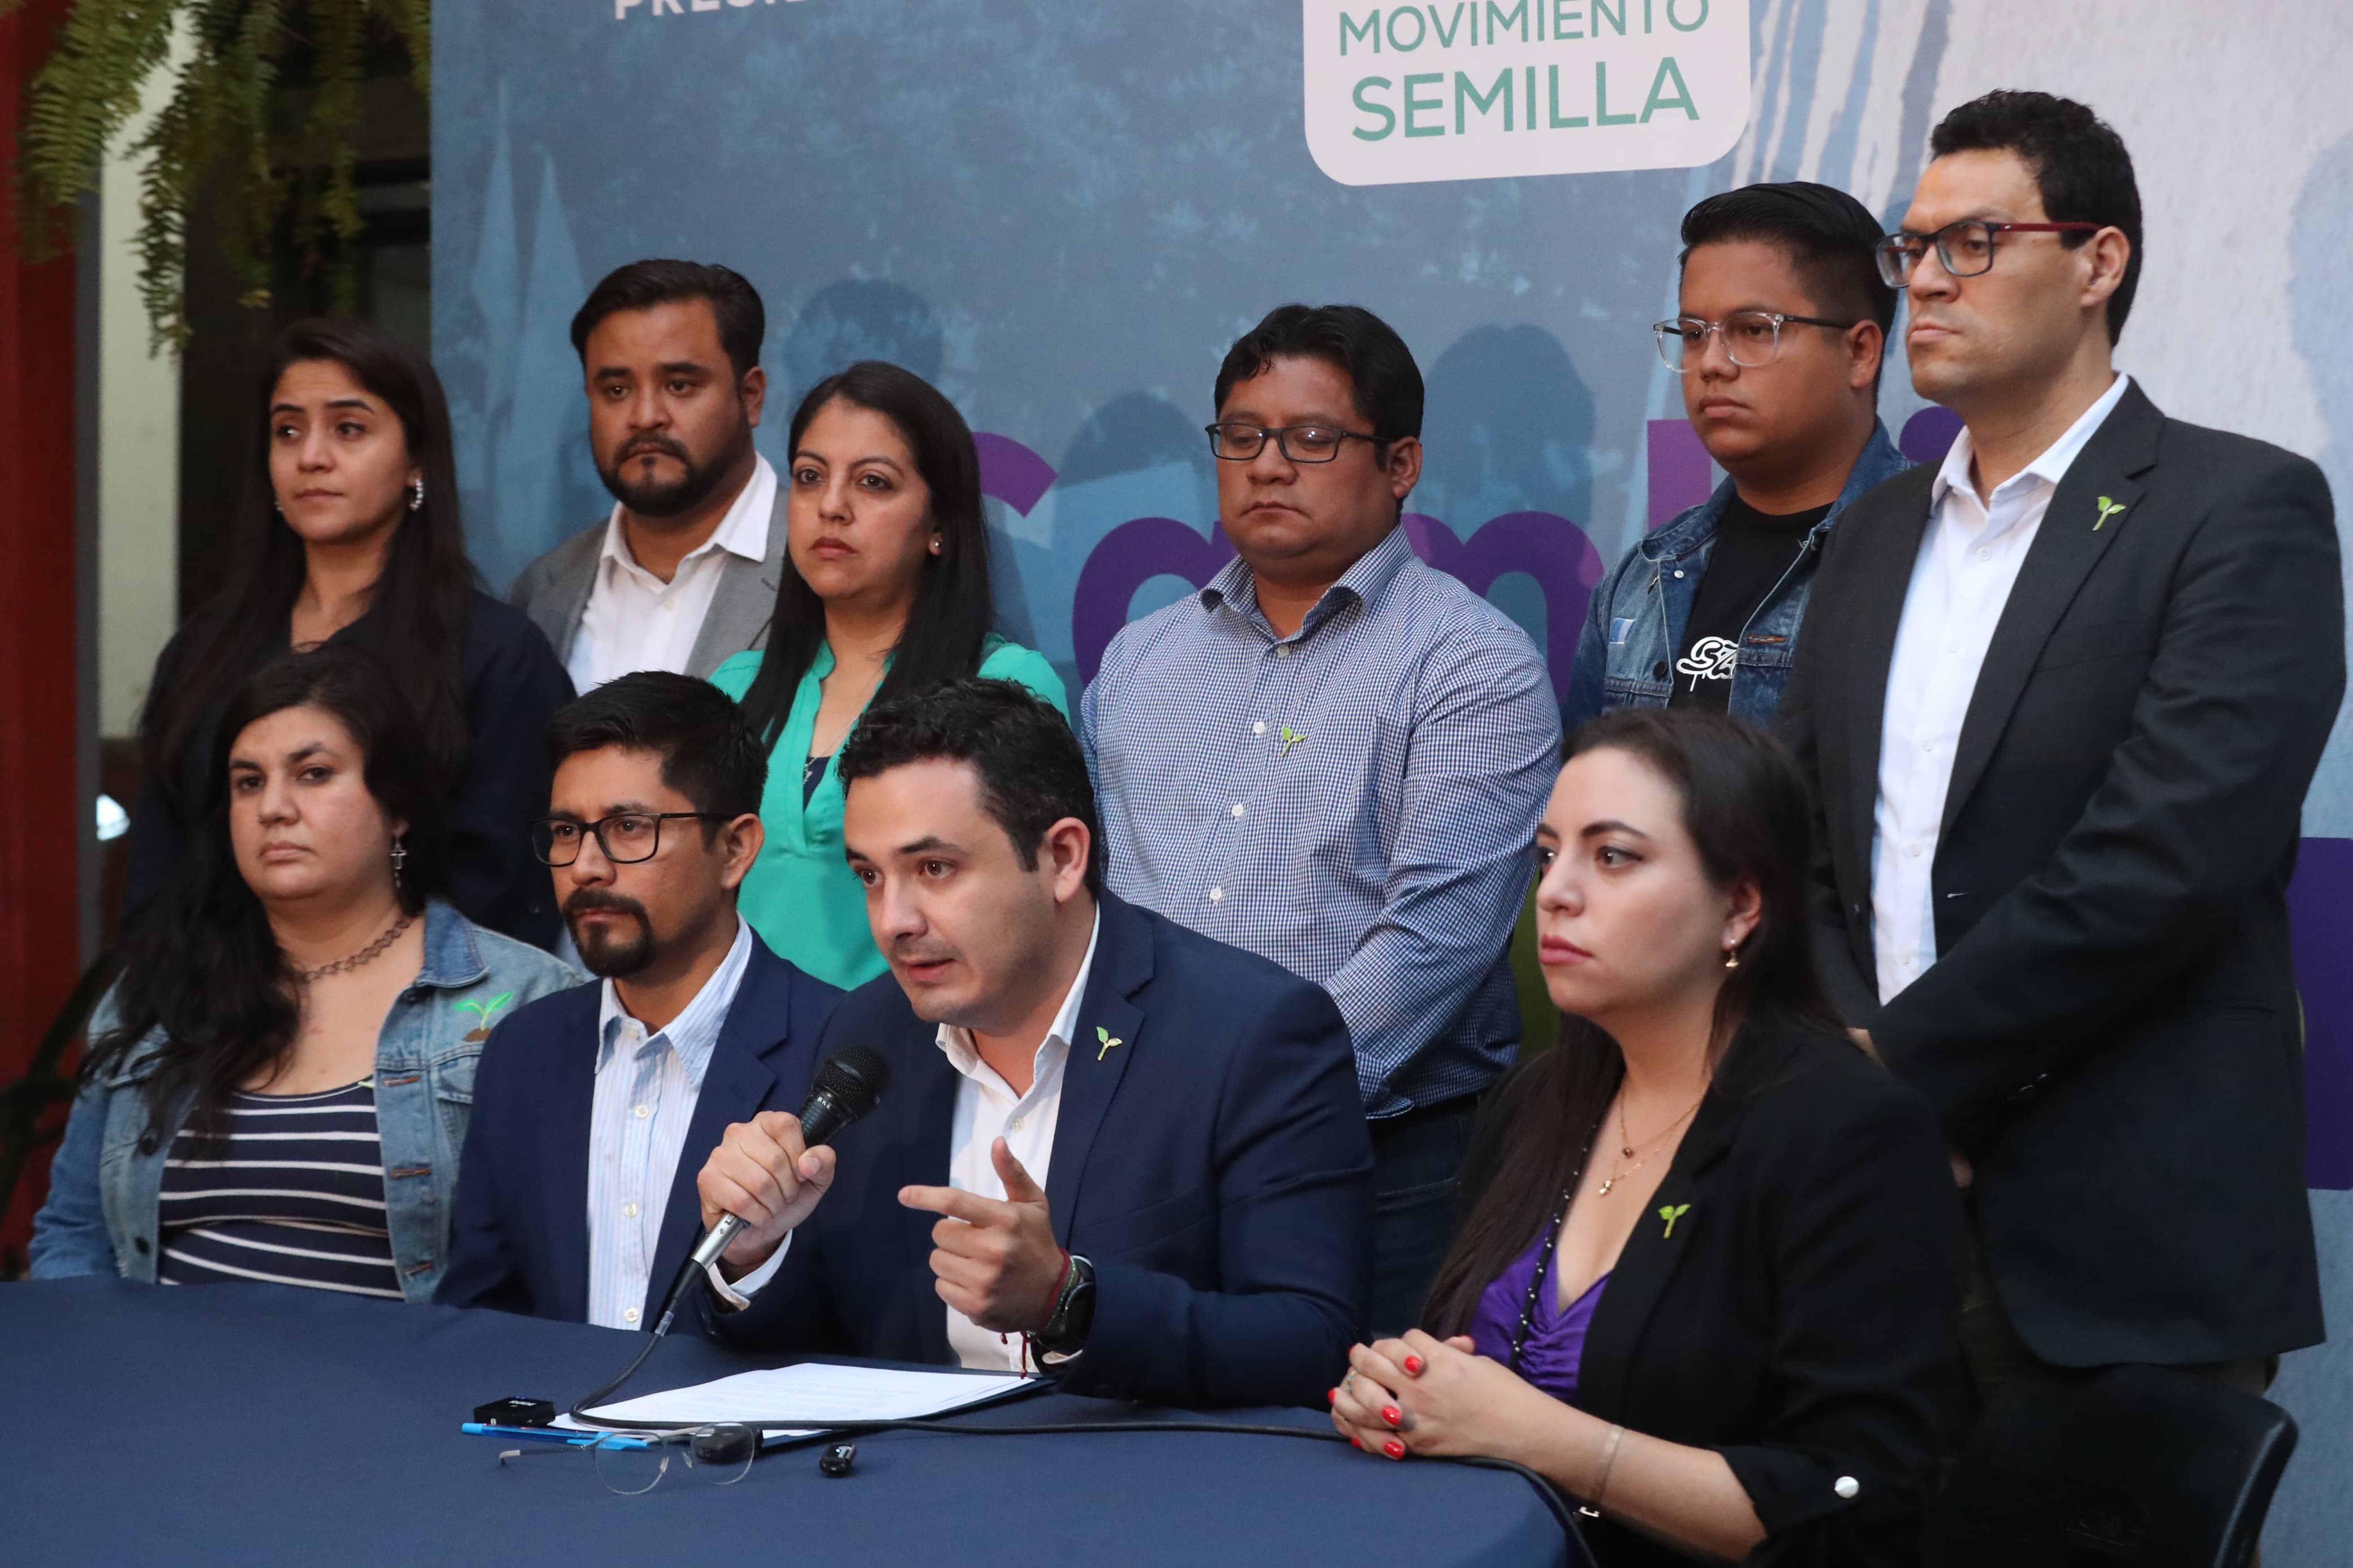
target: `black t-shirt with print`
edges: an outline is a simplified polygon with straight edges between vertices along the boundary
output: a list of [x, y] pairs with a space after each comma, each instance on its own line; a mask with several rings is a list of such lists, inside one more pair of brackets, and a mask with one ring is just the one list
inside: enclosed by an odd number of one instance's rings
[[1726, 711], [1740, 637], [1752, 616], [1794, 563], [1807, 535], [1829, 514], [1829, 504], [1792, 514], [1772, 515], [1758, 511], [1735, 494], [1721, 519], [1708, 565], [1695, 593], [1683, 647], [1678, 648], [1669, 707]]

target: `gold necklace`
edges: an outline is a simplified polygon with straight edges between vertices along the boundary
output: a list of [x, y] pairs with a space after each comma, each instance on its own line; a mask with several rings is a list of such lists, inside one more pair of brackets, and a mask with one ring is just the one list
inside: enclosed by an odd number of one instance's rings
[[[1644, 1166], [1649, 1159], [1646, 1155], [1630, 1166], [1622, 1166], [1615, 1171], [1599, 1185], [1597, 1196], [1607, 1196], [1617, 1184]], [[1644, 1141], [1645, 1144], [1655, 1143], [1672, 1132], [1694, 1113], [1705, 1098], [1704, 1093], [1656, 1134]], [[1633, 1144], [1628, 1132], [1622, 1092], [1618, 1106], [1621, 1137], [1621, 1159], [1632, 1159], [1639, 1145]]]
[[316, 979], [357, 969], [379, 956], [399, 939], [411, 923], [411, 918], [405, 915], [365, 948], [352, 955], [309, 970], [296, 969], [292, 972], [298, 983], [308, 984]]

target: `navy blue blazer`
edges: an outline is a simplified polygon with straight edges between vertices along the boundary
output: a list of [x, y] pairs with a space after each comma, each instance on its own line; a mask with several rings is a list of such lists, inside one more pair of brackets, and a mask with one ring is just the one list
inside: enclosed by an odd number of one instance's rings
[[[1328, 994], [1276, 965], [1105, 895], [1092, 965], [1068, 1064], [1046, 1186], [1057, 1241], [1095, 1266], [1097, 1303], [1084, 1352], [1061, 1378], [1070, 1391], [1194, 1408], [1323, 1403], [1366, 1316], [1371, 1278], [1372, 1163], [1346, 1026]], [[721, 1339], [776, 1352], [951, 1363], [945, 1312], [929, 1265], [934, 1214], [902, 1207], [896, 1194], [907, 1184], [949, 1185], [952, 1121], [960, 1078], [892, 975], [848, 994], [828, 1021], [819, 1055], [859, 1043], [889, 1058], [893, 1085], [876, 1111], [835, 1140], [839, 1163], [833, 1188], [795, 1234], [779, 1272], [741, 1313], [704, 1307]]]
[[[434, 1300], [440, 1304], [489, 1307], [568, 1321], [586, 1322], [590, 1286], [586, 1197], [601, 985], [594, 982], [541, 998], [507, 1017], [486, 1043], [476, 1074], [470, 1122], [461, 1152], [450, 1258]], [[701, 1231], [696, 1177], [727, 1126], [765, 1110], [799, 1110], [813, 1076], [821, 1026], [840, 993], [772, 953], [754, 934], [750, 960], [705, 1071], [662, 1215], [641, 1327], [650, 1327], [656, 1309]]]

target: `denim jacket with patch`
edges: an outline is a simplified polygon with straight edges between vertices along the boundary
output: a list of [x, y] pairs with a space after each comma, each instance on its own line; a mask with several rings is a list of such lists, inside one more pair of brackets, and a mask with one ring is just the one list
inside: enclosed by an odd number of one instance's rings
[[[580, 983], [566, 964], [536, 948], [475, 926], [448, 903], [434, 901], [425, 910], [425, 956], [415, 982], [394, 1000], [378, 1036], [375, 1082], [390, 1240], [404, 1295], [412, 1303], [429, 1300], [448, 1258], [459, 1155], [470, 1119], [475, 1068], [491, 1027], [531, 1000]], [[142, 1090], [164, 1041], [159, 1030], [151, 1032], [105, 1077], [83, 1085], [53, 1163], [49, 1195], [36, 1218], [30, 1266], [34, 1279], [119, 1272], [125, 1279], [154, 1282], [163, 1242], [159, 1231], [160, 1187], [164, 1163], [190, 1107], [184, 1096], [162, 1126], [150, 1126]], [[110, 993], [90, 1022], [93, 1039], [111, 1026], [114, 998]]]
[[[1721, 518], [1736, 491], [1727, 478], [1705, 502], [1689, 509], [1641, 541], [1597, 586], [1580, 641], [1563, 714], [1565, 732], [1610, 707], [1666, 707], [1697, 587], [1709, 562]], [[1810, 586], [1831, 529], [1849, 504], [1867, 490], [1914, 465], [1896, 449], [1883, 422], [1877, 424], [1827, 516], [1804, 539], [1798, 557], [1754, 612], [1741, 636], [1728, 705], [1731, 714], [1769, 726], [1790, 674]]]

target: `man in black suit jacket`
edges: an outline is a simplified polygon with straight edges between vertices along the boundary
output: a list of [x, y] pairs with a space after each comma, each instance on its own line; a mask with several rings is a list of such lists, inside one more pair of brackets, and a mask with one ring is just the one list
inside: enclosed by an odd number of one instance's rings
[[1831, 546], [1781, 724], [1816, 792], [1819, 960], [1848, 1020], [1938, 1110], [1971, 1199], [1982, 1268], [1964, 1317], [1979, 1389], [2127, 1361], [2188, 1366], [2260, 1388], [2268, 1359], [2324, 1333], [2302, 1162], [2301, 1029], [2284, 900], [2298, 844], [2300, 804], [2335, 718], [2344, 682], [2342, 594], [2330, 496], [2313, 464], [2263, 443], [2170, 420], [2109, 363], [2137, 277], [2140, 215], [2128, 154], [2087, 108], [2037, 93], [1994, 93], [1949, 115], [1885, 264], [1911, 299], [1907, 342], [1915, 387], [1962, 415], [1966, 427], [1942, 469], [1916, 468], [1858, 500]]
[[771, 953], [736, 911], [736, 889], [759, 854], [765, 753], [728, 697], [705, 682], [671, 672], [637, 672], [610, 682], [557, 712], [547, 737], [555, 770], [550, 816], [533, 829], [584, 963], [603, 981], [546, 996], [508, 1017], [492, 1034], [478, 1068], [454, 1206], [452, 1252], [435, 1300], [628, 1330], [650, 1329], [698, 1234], [695, 1175], [728, 1122], [802, 1103], [812, 1077], [818, 1035], [839, 993]]
[[968, 679], [870, 712], [841, 752], [847, 853], [867, 888], [871, 924], [893, 972], [845, 997], [818, 1049], [865, 1045], [890, 1061], [892, 1084], [879, 1109], [828, 1147], [806, 1152], [793, 1116], [768, 1113], [730, 1129], [701, 1177], [704, 1221], [733, 1212], [750, 1223], [723, 1259], [739, 1310], [713, 1310], [721, 1337], [769, 1348], [1048, 1372], [1073, 1391], [1188, 1406], [1317, 1403], [1339, 1374], [1370, 1292], [1372, 1163], [1346, 1027], [1327, 993], [1268, 963], [1101, 892], [1092, 791], [1079, 744], [1057, 712], [1016, 686]]

